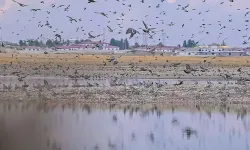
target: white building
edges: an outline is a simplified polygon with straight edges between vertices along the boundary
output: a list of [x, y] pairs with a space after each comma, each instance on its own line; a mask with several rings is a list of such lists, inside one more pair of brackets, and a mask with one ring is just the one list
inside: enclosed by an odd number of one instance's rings
[[119, 47], [110, 45], [103, 47], [103, 50], [112, 50], [116, 51], [119, 50]]
[[174, 50], [180, 48], [176, 46], [148, 46], [146, 47], [141, 47], [135, 48], [135, 50], [142, 51], [148, 51], [163, 52], [171, 52], [169, 53], [176, 51]]
[[41, 47], [33, 46], [28, 46], [24, 47], [24, 50], [29, 51], [40, 51], [41, 49]]

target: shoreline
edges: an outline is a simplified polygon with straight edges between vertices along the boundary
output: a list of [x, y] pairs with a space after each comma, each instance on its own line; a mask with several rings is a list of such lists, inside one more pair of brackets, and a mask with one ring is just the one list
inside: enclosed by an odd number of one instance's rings
[[[18, 101], [16, 102], [33, 101], [69, 103], [73, 102], [103, 104], [109, 103], [114, 104], [160, 104], [164, 105], [175, 104], [198, 104], [231, 105], [231, 104], [250, 105], [250, 87], [247, 81], [243, 80], [249, 80], [250, 73], [250, 68], [248, 62], [249, 57], [209, 58], [182, 57], [156, 56], [119, 56], [117, 65], [108, 61], [109, 56], [95, 55], [74, 55], [62, 54], [58, 55], [54, 54], [45, 55], [15, 55], [12, 59], [0, 54], [0, 75], [6, 75], [0, 78], [0, 95], [0, 101]], [[189, 66], [192, 71], [186, 72]], [[178, 85], [181, 80], [183, 80], [183, 84]], [[9, 79], [9, 75], [13, 76]], [[41, 77], [45, 77], [46, 81]]]

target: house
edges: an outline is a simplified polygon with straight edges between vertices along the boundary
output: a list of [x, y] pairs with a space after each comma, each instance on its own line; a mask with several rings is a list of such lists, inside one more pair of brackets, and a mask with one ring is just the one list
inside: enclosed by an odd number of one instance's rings
[[24, 50], [29, 51], [40, 51], [41, 49], [41, 47], [33, 46], [28, 46], [24, 47]]
[[79, 45], [86, 46], [92, 46], [105, 47], [109, 46], [109, 43], [98, 41], [91, 41], [87, 42], [83, 42], [79, 43]]
[[223, 47], [223, 49], [219, 48], [220, 49], [199, 49], [199, 51], [198, 55], [216, 56], [246, 56], [246, 52], [244, 50], [240, 49], [232, 48], [228, 48], [224, 49]]
[[174, 50], [175, 55], [184, 56], [194, 56], [199, 55], [199, 48], [179, 48]]
[[176, 46], [145, 46], [147, 47], [144, 46], [142, 47], [135, 48], [135, 50], [140, 51], [152, 51], [152, 50], [156, 52], [174, 52], [174, 50], [180, 48]]
[[78, 45], [71, 45], [69, 46], [60, 46], [56, 47], [56, 50], [60, 50], [69, 51], [82, 50], [84, 49], [80, 46]]
[[248, 48], [244, 48], [243, 51], [248, 55], [250, 55], [250, 47], [246, 47]]
[[119, 47], [110, 45], [103, 47], [103, 50], [119, 50]]

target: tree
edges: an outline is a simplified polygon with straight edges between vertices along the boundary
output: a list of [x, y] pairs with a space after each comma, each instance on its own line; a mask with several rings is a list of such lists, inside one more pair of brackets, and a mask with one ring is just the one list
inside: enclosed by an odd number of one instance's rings
[[187, 47], [187, 43], [186, 40], [184, 40], [183, 45], [183, 47]]
[[127, 37], [124, 42], [125, 47], [123, 48], [125, 49], [129, 49], [129, 43], [127, 39]]
[[24, 46], [24, 41], [20, 40], [19, 39], [19, 44], [20, 46]]
[[68, 39], [66, 42], [67, 47], [68, 46], [70, 45], [70, 41]]
[[53, 44], [52, 40], [48, 39], [46, 42], [46, 46], [48, 47], [52, 47], [53, 45]]
[[158, 46], [163, 47], [164, 46], [161, 41], [158, 45]]
[[59, 42], [56, 38], [56, 40], [52, 41], [53, 45], [57, 46], [60, 45], [60, 40]]
[[191, 39], [189, 39], [187, 43], [187, 47], [192, 47], [193, 43]]
[[34, 40], [33, 43], [35, 46], [40, 46], [40, 44], [38, 40]]
[[135, 42], [134, 48], [135, 47], [136, 48], [140, 47], [139, 43]]
[[81, 42], [79, 40], [74, 40], [76, 41], [73, 43], [78, 44]]
[[39, 41], [39, 46], [44, 47], [45, 46], [42, 40]]
[[115, 46], [117, 46], [116, 40], [113, 38], [110, 40], [110, 45]]
[[221, 45], [222, 46], [226, 46], [226, 44], [224, 40], [223, 41]]
[[124, 46], [125, 48], [124, 43], [123, 39], [121, 39], [119, 44], [120, 50], [124, 50]]
[[196, 42], [193, 40], [189, 39], [188, 42], [185, 40], [184, 39], [183, 46], [184, 47], [193, 47], [198, 46], [196, 45], [200, 42]]

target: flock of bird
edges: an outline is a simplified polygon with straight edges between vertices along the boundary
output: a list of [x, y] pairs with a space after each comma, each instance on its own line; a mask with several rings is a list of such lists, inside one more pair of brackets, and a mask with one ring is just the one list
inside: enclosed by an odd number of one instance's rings
[[[130, 39], [135, 37], [142, 33], [147, 35], [150, 39], [154, 39], [154, 35], [161, 32], [165, 32], [166, 27], [179, 26], [174, 22], [166, 23], [165, 19], [167, 12], [164, 10], [159, 12], [158, 16], [154, 16], [158, 21], [155, 22], [155, 25], [151, 25], [145, 21], [149, 18], [149, 14], [147, 14], [141, 19], [131, 19], [129, 24], [133, 25], [133, 22], [141, 22], [141, 28], [136, 28], [130, 27], [125, 30], [123, 25], [124, 17], [127, 14], [124, 12], [119, 13], [117, 9], [117, 11], [113, 11], [103, 12], [94, 11], [95, 14], [102, 16], [108, 19], [108, 23], [103, 22], [103, 23], [98, 25], [98, 27], [104, 27], [110, 32], [118, 34], [128, 34]], [[53, 31], [55, 39], [61, 41], [63, 38], [63, 33], [66, 31], [59, 31], [59, 29], [55, 27], [48, 21], [50, 17], [51, 11], [39, 8], [31, 8], [32, 6], [13, 0], [14, 4], [15, 3], [23, 9], [19, 9], [20, 13], [24, 9], [30, 9], [30, 11], [37, 13], [45, 11], [48, 16], [46, 18], [48, 19], [44, 22], [40, 21], [38, 23], [38, 27], [41, 28], [47, 27]], [[92, 31], [88, 31], [82, 25], [76, 28], [76, 32], [81, 31], [83, 35], [89, 36], [86, 38], [92, 39], [97, 38], [101, 36], [106, 33], [101, 33], [97, 34]], [[210, 34], [210, 31], [206, 30], [207, 27], [213, 25], [210, 23], [206, 23], [204, 18], [203, 22], [200, 26], [198, 33], [193, 33], [190, 38], [195, 38], [196, 35], [201, 34]], [[235, 28], [231, 30], [244, 33], [248, 31], [248, 25], [249, 21], [248, 18], [250, 14], [249, 8], [246, 8], [245, 16], [245, 28], [243, 29]], [[50, 5], [50, 8], [57, 9], [63, 9], [63, 11], [68, 12], [71, 10], [71, 5], [67, 5], [54, 3]], [[190, 8], [190, 4], [184, 5], [178, 4], [176, 10], [182, 11], [187, 13], [193, 11], [197, 10], [193, 8]], [[66, 15], [70, 23], [77, 23], [82, 24], [88, 21], [75, 17]], [[123, 22], [118, 22], [117, 27], [112, 27], [109, 18], [114, 17], [112, 16], [118, 14], [117, 21], [121, 21]], [[222, 37], [223, 31], [226, 27], [222, 21], [218, 20], [217, 24], [221, 31], [218, 36], [218, 39]], [[132, 11], [133, 5], [127, 3], [127, 0], [115, 0], [120, 3], [125, 7], [128, 7], [128, 11]], [[88, 5], [93, 5], [99, 1], [93, 0], [88, 0], [82, 11], [88, 10]], [[244, 34], [242, 44], [247, 45], [250, 40], [250, 35]], [[202, 16], [202, 14], [210, 12], [210, 10], [203, 11], [197, 12], [197, 14]], [[167, 25], [160, 29], [156, 26], [160, 24]], [[161, 7], [160, 3], [155, 6], [156, 10]], [[228, 0], [232, 7], [234, 2], [233, 0]], [[179, 25], [181, 29], [185, 27], [185, 23]], [[40, 4], [42, 5], [46, 4], [46, 1], [41, 1]], [[42, 33], [37, 39], [42, 39], [43, 35]], [[155, 8], [149, 4], [148, 9]], [[147, 3], [143, 0], [141, 0], [142, 5]], [[13, 34], [20, 35], [20, 33], [11, 32]], [[226, 3], [223, 0], [220, 4], [222, 5]], [[232, 22], [232, 18], [229, 18], [228, 22]], [[33, 18], [27, 21], [32, 21], [35, 17], [34, 15]], [[93, 19], [89, 20], [90, 24], [92, 23]], [[161, 0], [161, 3], [165, 2], [165, 0]], [[206, 3], [206, 0], [202, 0], [202, 2]], [[166, 37], [171, 38], [168, 34]], [[25, 29], [21, 29], [22, 32]], [[192, 18], [189, 19], [192, 21]], [[16, 21], [19, 22], [19, 19]], [[227, 38], [222, 39], [226, 40]], [[184, 36], [183, 34], [180, 36]], [[231, 15], [228, 16], [231, 17]]]

